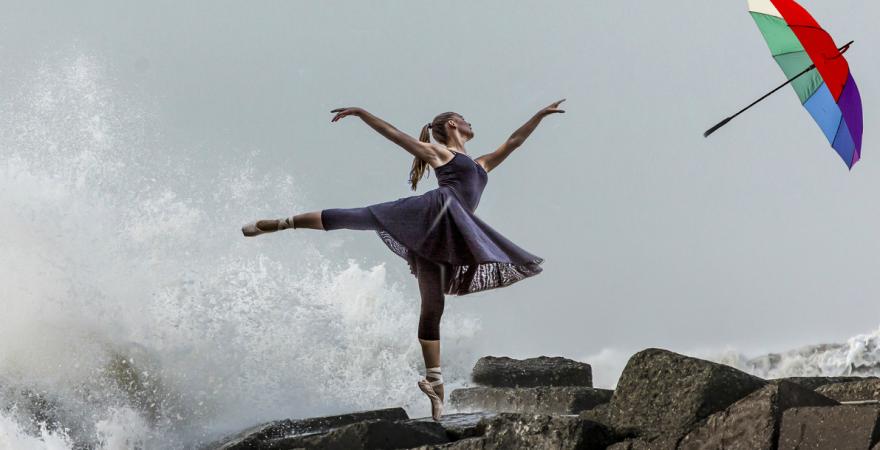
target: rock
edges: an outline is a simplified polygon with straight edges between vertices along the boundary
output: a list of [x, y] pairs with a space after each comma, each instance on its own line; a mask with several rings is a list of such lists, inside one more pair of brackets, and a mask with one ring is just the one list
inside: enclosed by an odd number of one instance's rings
[[609, 413], [610, 403], [603, 403], [591, 409], [583, 411], [578, 414], [580, 418], [601, 423], [609, 427], [611, 426]]
[[653, 450], [648, 442], [644, 440], [635, 438], [637, 439], [628, 439], [613, 444], [607, 447], [607, 450]]
[[816, 389], [817, 392], [827, 397], [840, 401], [880, 400], [880, 379], [873, 378], [871, 379], [865, 379], [841, 383], [827, 384]]
[[482, 436], [469, 438], [444, 445], [431, 445], [418, 447], [418, 450], [499, 450], [518, 449], [541, 450], [603, 450], [613, 442], [611, 432], [601, 424], [576, 417], [506, 413], [500, 413], [494, 417], [482, 420], [483, 432]]
[[281, 420], [255, 426], [229, 437], [223, 439], [219, 442], [206, 447], [219, 450], [246, 450], [276, 448], [271, 446], [271, 441], [296, 436], [326, 432], [332, 428], [372, 419], [400, 420], [409, 419], [406, 413], [401, 407], [377, 410], [356, 412], [347, 414], [320, 417], [297, 420]]
[[837, 406], [791, 408], [783, 413], [778, 450], [813, 449], [869, 449], [876, 444], [880, 435], [878, 424], [880, 417], [880, 407], [876, 405], [841, 405]]
[[283, 442], [278, 442], [271, 448], [280, 449], [291, 449], [300, 447], [312, 450], [353, 450], [398, 449], [409, 448], [431, 444], [440, 444], [449, 442], [445, 429], [438, 423], [434, 422], [399, 420], [373, 419], [343, 426], [321, 434], [308, 436], [296, 439], [287, 438]]
[[838, 376], [840, 377], [787, 377], [768, 380], [769, 381], [786, 380], [800, 385], [806, 388], [814, 390], [824, 385], [857, 381], [868, 379], [877, 379], [877, 377]]
[[655, 348], [650, 348], [637, 353], [630, 358], [622, 373], [610, 403], [609, 414], [612, 425], [617, 433], [653, 440], [662, 435], [682, 437], [696, 423], [714, 413], [721, 410], [765, 385], [766, 381], [728, 366]]
[[582, 411], [591, 409], [596, 406], [610, 401], [613, 391], [588, 387], [577, 387], [569, 386], [563, 387], [498, 388], [494, 387], [477, 387], [454, 390], [450, 396], [450, 404], [456, 409], [462, 411], [483, 411], [546, 414], [576, 414]]
[[716, 449], [735, 450], [775, 450], [779, 434], [779, 428], [783, 412], [793, 407], [814, 406], [834, 406], [837, 402], [799, 385], [785, 380], [771, 382], [721, 411], [711, 415], [681, 440], [678, 449], [683, 450]]
[[493, 445], [493, 444], [482, 437], [473, 437], [452, 442], [452, 443], [441, 445], [427, 445], [414, 448], [409, 450], [480, 450], [499, 449], [501, 448]]
[[593, 387], [591, 365], [560, 357], [549, 357], [543, 356], [521, 360], [504, 357], [498, 357], [486, 356], [478, 360], [472, 372], [472, 379], [474, 383], [489, 387], [528, 387], [551, 386], [574, 386]]
[[[454, 441], [476, 436], [481, 436], [484, 431], [484, 427], [485, 419], [489, 419], [497, 415], [497, 413], [491, 412], [476, 412], [474, 413], [466, 413], [446, 414], [442, 415], [439, 422], [445, 429], [448, 437]], [[413, 421], [434, 422], [432, 418], [429, 416], [410, 420]]]
[[677, 438], [665, 437], [661, 437], [650, 441], [637, 438], [623, 440], [607, 447], [607, 450], [677, 450], [676, 446]]

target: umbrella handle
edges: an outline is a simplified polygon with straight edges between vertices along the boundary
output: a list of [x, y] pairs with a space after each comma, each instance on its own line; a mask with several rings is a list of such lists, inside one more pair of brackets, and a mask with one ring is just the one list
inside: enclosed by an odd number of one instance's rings
[[704, 133], [704, 137], [707, 137], [729, 122], [734, 118], [741, 114], [755, 105], [800, 77], [807, 73], [811, 70], [815, 68], [815, 65], [811, 65], [803, 71], [771, 91], [752, 103], [735, 114], [725, 119], [708, 130]]
[[708, 130], [703, 133], [704, 137], [707, 137], [725, 125], [733, 119], [733, 117], [728, 117], [714, 126]]
[[[703, 137], [707, 137], [725, 125], [733, 119], [779, 90], [816, 67], [814, 63], [803, 71], [771, 91], [752, 103], [735, 114], [723, 120], [705, 132]], [[846, 52], [855, 41], [851, 41], [838, 49], [839, 53], [840, 52], [838, 56]]]

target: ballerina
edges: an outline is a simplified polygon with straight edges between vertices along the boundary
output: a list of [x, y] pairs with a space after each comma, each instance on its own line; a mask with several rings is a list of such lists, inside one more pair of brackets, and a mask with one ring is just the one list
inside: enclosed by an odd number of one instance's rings
[[[390, 250], [405, 260], [418, 283], [421, 299], [421, 308], [417, 334], [422, 350], [426, 373], [416, 384], [430, 398], [432, 419], [440, 421], [445, 399], [440, 363], [440, 324], [445, 302], [444, 295], [462, 295], [507, 286], [542, 272], [543, 259], [519, 247], [474, 215], [490, 173], [498, 167], [534, 130], [545, 116], [566, 111], [558, 108], [564, 98], [540, 110], [494, 151], [475, 158], [470, 157], [463, 144], [475, 137], [471, 124], [456, 112], [444, 112], [423, 127], [418, 141], [360, 107], [334, 108], [332, 122], [351, 115], [359, 117], [375, 130], [414, 156], [409, 182], [413, 191], [431, 165], [437, 175], [438, 187], [423, 194], [362, 207], [326, 209], [298, 214], [279, 219], [258, 220], [242, 227], [243, 234], [248, 237], [289, 229], [343, 230], [374, 230]], [[439, 144], [432, 143], [430, 133]]]

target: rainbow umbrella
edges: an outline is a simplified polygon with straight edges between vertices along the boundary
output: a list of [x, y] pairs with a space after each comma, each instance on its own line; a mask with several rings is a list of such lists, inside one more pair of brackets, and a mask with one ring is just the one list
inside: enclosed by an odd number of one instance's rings
[[748, 0], [749, 10], [763, 36], [767, 42], [773, 56], [789, 80], [734, 115], [727, 118], [703, 134], [708, 136], [737, 116], [786, 85], [791, 84], [803, 105], [819, 126], [831, 144], [850, 169], [860, 158], [863, 127], [862, 106], [859, 92], [843, 54], [853, 42], [838, 48], [828, 32], [823, 29], [804, 8], [792, 0]]

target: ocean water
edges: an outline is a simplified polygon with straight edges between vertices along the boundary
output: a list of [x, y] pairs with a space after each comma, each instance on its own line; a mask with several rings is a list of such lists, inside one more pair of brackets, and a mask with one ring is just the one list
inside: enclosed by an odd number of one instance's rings
[[[156, 110], [117, 89], [101, 58], [77, 53], [48, 57], [8, 90], [0, 107], [0, 289], [0, 449], [186, 449], [264, 421], [400, 406], [413, 418], [429, 415], [428, 402], [415, 384], [424, 369], [416, 336], [418, 291], [391, 280], [384, 264], [366, 268], [353, 259], [338, 261], [325, 253], [335, 245], [332, 234], [299, 229], [253, 239], [242, 238], [239, 226], [285, 204], [294, 213], [304, 201], [293, 176], [280, 169], [264, 172], [253, 168], [260, 152], [249, 149], [239, 157], [219, 156], [206, 163], [187, 149], [167, 147]], [[880, 330], [850, 338], [846, 343], [811, 346], [773, 355], [748, 356], [730, 349], [693, 354], [768, 378], [805, 375], [878, 374]], [[443, 367], [448, 392], [466, 383], [476, 355], [468, 344], [480, 336], [480, 320], [461, 316], [453, 308], [444, 313]], [[631, 351], [609, 349], [579, 359], [592, 364], [596, 386], [612, 388]]]
[[[164, 146], [156, 113], [118, 90], [102, 61], [87, 54], [48, 57], [16, 86], [5, 86], [11, 94], [0, 106], [0, 272], [3, 302], [0, 317], [0, 449], [133, 448], [187, 448], [264, 421], [400, 406], [412, 417], [429, 416], [429, 403], [415, 385], [424, 369], [416, 332], [419, 303], [417, 289], [391, 281], [384, 264], [366, 268], [353, 259], [337, 261], [321, 253], [333, 238], [323, 231], [298, 230], [250, 239], [241, 236], [240, 226], [283, 205], [296, 213], [302, 200], [292, 175], [281, 170], [259, 173], [252, 166], [259, 153], [248, 149], [239, 159], [200, 161], [185, 149]], [[481, 329], [478, 321], [449, 312], [444, 315], [444, 373], [449, 389], [464, 381], [476, 357], [466, 345]]]
[[[801, 376], [880, 376], [880, 329], [866, 333], [855, 335], [840, 343], [819, 343], [767, 354], [747, 354], [731, 348], [717, 349], [694, 348], [694, 349], [672, 349], [686, 355], [728, 365], [762, 378], [768, 379]], [[606, 348], [597, 353], [574, 358], [591, 364], [592, 368], [594, 386], [613, 389], [630, 356], [640, 349], [625, 351], [618, 349]]]

